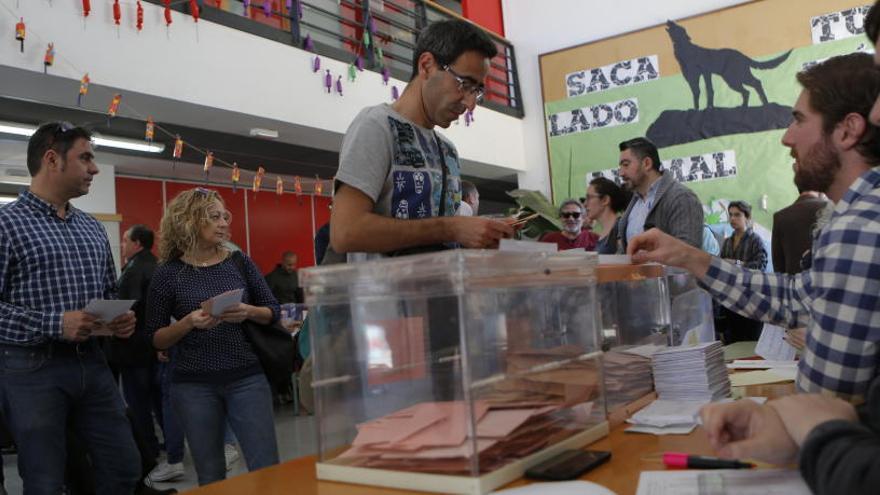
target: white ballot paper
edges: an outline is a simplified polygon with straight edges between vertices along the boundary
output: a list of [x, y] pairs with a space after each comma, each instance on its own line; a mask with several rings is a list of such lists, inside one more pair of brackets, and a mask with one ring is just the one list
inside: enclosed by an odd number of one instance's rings
[[755, 353], [767, 360], [786, 361], [790, 361], [795, 359], [796, 353], [796, 349], [784, 340], [785, 330], [777, 325], [765, 324], [755, 349]]
[[[105, 323], [109, 323], [117, 317], [125, 313], [132, 307], [136, 300], [114, 300], [92, 299], [83, 310], [83, 312], [94, 316], [100, 321]], [[91, 336], [109, 336], [113, 335], [109, 328], [105, 325], [101, 325], [91, 332]]]
[[235, 289], [220, 294], [202, 303], [201, 308], [215, 317], [220, 315], [227, 309], [240, 303], [242, 299], [243, 289]]
[[636, 495], [702, 495], [706, 494], [731, 495], [810, 495], [810, 490], [797, 470], [775, 469], [741, 469], [739, 470], [726, 470], [644, 471], [640, 473], [639, 483]]

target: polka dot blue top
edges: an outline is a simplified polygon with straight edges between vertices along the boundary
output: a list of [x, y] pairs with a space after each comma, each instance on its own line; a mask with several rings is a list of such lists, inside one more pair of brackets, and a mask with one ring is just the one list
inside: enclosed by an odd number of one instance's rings
[[[232, 256], [219, 263], [208, 267], [195, 267], [179, 260], [173, 260], [159, 266], [154, 273], [150, 287], [147, 305], [146, 329], [151, 336], [159, 329], [170, 325], [172, 317], [179, 320], [200, 307], [202, 302], [224, 292], [240, 288], [244, 289], [242, 302], [256, 306], [270, 307], [273, 314], [272, 322], [277, 321], [280, 313], [279, 304], [271, 292], [258, 268], [251, 259], [243, 254], [246, 281]], [[222, 322], [211, 329], [193, 329], [176, 344], [176, 354], [173, 381], [225, 383], [262, 372], [258, 359], [245, 335], [243, 324]]]

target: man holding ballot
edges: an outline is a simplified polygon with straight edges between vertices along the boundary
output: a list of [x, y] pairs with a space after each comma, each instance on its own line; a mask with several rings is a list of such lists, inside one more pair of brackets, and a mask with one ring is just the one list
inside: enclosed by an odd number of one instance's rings
[[27, 165], [33, 180], [29, 189], [0, 210], [0, 409], [18, 447], [18, 463], [26, 494], [57, 494], [63, 491], [66, 450], [66, 429], [68, 424], [87, 444], [96, 472], [97, 494], [132, 494], [140, 477], [140, 460], [124, 406], [105, 359], [92, 335], [96, 332], [113, 334], [114, 338], [127, 338], [134, 332], [135, 314], [128, 310], [110, 321], [102, 321], [82, 310], [93, 300], [116, 299], [115, 267], [106, 233], [99, 221], [69, 204], [69, 200], [87, 194], [97, 169], [89, 131], [66, 123], [52, 123], [41, 126], [28, 141]]

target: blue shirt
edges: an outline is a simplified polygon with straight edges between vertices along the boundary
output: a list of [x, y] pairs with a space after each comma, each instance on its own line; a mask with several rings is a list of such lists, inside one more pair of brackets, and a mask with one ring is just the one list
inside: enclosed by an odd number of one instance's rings
[[656, 195], [660, 182], [659, 177], [650, 187], [646, 196], [642, 196], [636, 192], [636, 201], [628, 216], [626, 234], [627, 244], [635, 236], [643, 232], [646, 219], [654, 205]]
[[116, 297], [115, 267], [106, 233], [103, 227], [96, 219], [68, 204], [65, 218], [58, 217], [56, 208], [29, 191], [24, 191], [17, 199], [0, 209], [0, 343], [31, 346], [62, 338], [63, 312], [81, 310], [93, 299], [112, 299]]
[[880, 167], [875, 167], [858, 178], [835, 207], [830, 221], [818, 234], [813, 243], [813, 264], [810, 270], [796, 275], [774, 274], [742, 268], [718, 258], [713, 258], [709, 269], [702, 281], [718, 301], [743, 315], [790, 327], [807, 326], [806, 347], [798, 366], [797, 386], [801, 391], [834, 395], [856, 402], [863, 401], [872, 379], [878, 374], [880, 343]]

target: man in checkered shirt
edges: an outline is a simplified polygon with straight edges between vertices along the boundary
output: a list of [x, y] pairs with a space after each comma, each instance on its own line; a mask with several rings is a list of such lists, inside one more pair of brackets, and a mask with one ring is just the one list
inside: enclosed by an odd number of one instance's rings
[[880, 343], [880, 166], [880, 130], [868, 121], [871, 108], [880, 93], [880, 74], [869, 54], [855, 53], [829, 59], [798, 74], [797, 78], [803, 89], [793, 108], [793, 120], [781, 142], [791, 150], [798, 182], [813, 190], [824, 192], [836, 204], [832, 218], [814, 237], [812, 269], [797, 275], [772, 274], [740, 267], [691, 247], [655, 229], [634, 238], [627, 250], [635, 262], [656, 261], [685, 268], [694, 273], [720, 303], [744, 316], [790, 327], [807, 326], [806, 347], [799, 365], [797, 385], [801, 391], [834, 395], [855, 403], [864, 401], [868, 387], [878, 370], [878, 347]]
[[30, 188], [0, 210], [0, 409], [18, 448], [18, 467], [23, 479], [25, 493], [62, 494], [65, 470], [67, 427], [86, 442], [95, 470], [96, 494], [132, 494], [140, 477], [140, 459], [122, 401], [105, 359], [92, 333], [102, 330], [116, 338], [127, 338], [134, 332], [135, 318], [131, 311], [105, 323], [81, 310], [93, 299], [116, 298], [115, 269], [105, 230], [97, 220], [69, 204], [71, 199], [87, 194], [97, 169], [89, 131], [63, 122], [42, 125], [30, 138], [26, 160], [32, 179]]

